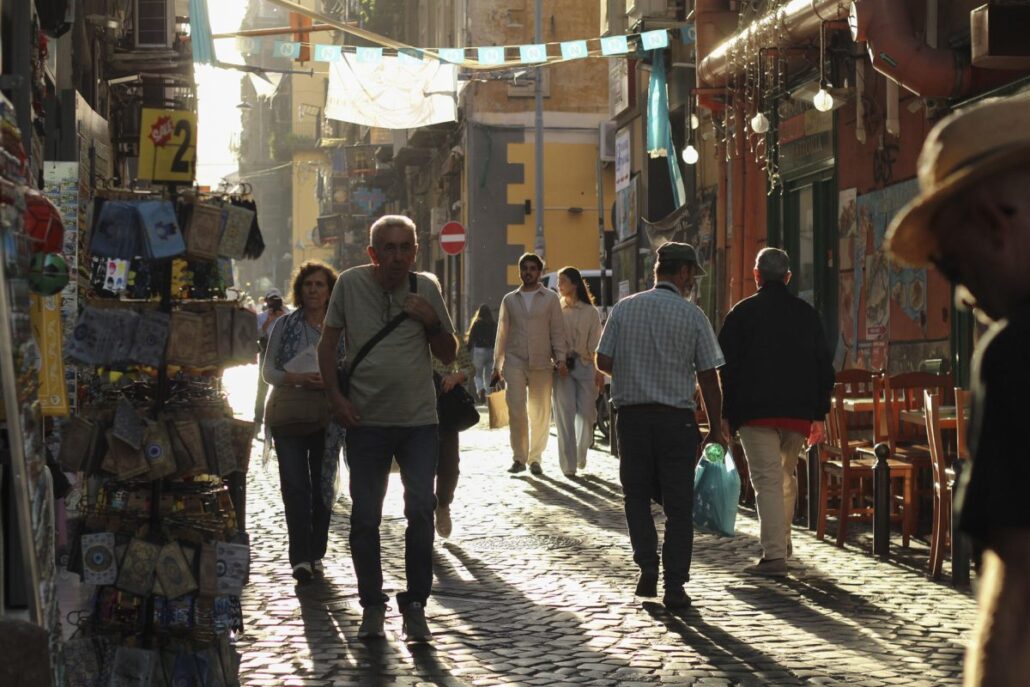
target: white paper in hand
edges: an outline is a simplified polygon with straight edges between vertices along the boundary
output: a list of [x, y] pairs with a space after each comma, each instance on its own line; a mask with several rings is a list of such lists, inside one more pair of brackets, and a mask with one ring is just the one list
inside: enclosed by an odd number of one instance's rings
[[297, 353], [297, 354], [283, 365], [286, 372], [304, 374], [315, 373], [319, 372], [316, 349], [314, 345], [311, 345]]

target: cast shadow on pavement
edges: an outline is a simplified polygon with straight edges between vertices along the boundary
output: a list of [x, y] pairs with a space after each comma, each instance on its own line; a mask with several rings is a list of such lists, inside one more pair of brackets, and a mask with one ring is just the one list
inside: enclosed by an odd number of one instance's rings
[[[305, 635], [312, 657], [313, 668], [310, 677], [336, 681], [357, 678], [375, 683], [381, 678], [391, 659], [397, 660], [395, 648], [386, 641], [363, 643], [355, 638], [361, 618], [361, 611], [355, 598], [346, 599], [348, 591], [329, 578], [315, 580], [308, 584], [296, 587]], [[336, 649], [336, 656], [331, 660], [316, 658], [316, 654], [330, 647]], [[294, 677], [309, 677], [299, 672]]]
[[623, 491], [621, 485], [602, 478], [594, 474], [583, 474], [580, 478], [582, 484], [586, 487], [608, 497], [621, 501], [623, 497]]
[[[757, 684], [775, 685], [779, 687], [801, 686], [805, 683], [793, 675], [770, 656], [737, 639], [725, 631], [704, 621], [702, 616], [694, 607], [672, 613], [661, 604], [654, 602], [643, 602], [642, 607], [648, 614], [661, 623], [672, 633], [680, 637], [683, 642], [718, 668], [731, 673], [742, 672], [731, 668], [743, 667], [748, 669], [746, 675], [761, 679]], [[773, 670], [768, 666], [777, 666]]]
[[[435, 603], [447, 608], [460, 619], [463, 626], [457, 639], [461, 645], [474, 648], [477, 662], [500, 677], [515, 669], [534, 671], [551, 676], [558, 683], [565, 684], [557, 675], [578, 675], [581, 666], [607, 664], [609, 674], [619, 670], [619, 681], [651, 680], [648, 672], [633, 668], [628, 660], [588, 647], [589, 629], [583, 626], [588, 620], [557, 605], [537, 603], [495, 572], [490, 562], [477, 558], [457, 544], [449, 541], [441, 545], [473, 578], [463, 578], [450, 560], [439, 551], [434, 551], [434, 570], [439, 583], [433, 597]], [[527, 680], [533, 676], [522, 672]]]
[[[898, 650], [894, 628], [910, 625], [914, 619], [902, 617], [871, 602], [868, 598], [849, 591], [822, 577], [812, 574], [804, 574], [740, 587], [728, 587], [727, 591], [758, 611], [783, 617], [786, 622], [795, 623], [832, 644], [844, 647], [868, 647], [871, 642], [882, 652], [895, 654]], [[941, 650], [941, 644], [926, 649], [926, 658]], [[964, 645], [956, 639], [952, 647], [962, 649]], [[835, 613], [852, 622], [833, 617], [828, 613]], [[809, 604], [801, 603], [799, 596], [807, 600]], [[869, 637], [870, 631], [878, 637]]]
[[625, 537], [626, 527], [622, 509], [618, 504], [595, 497], [588, 492], [574, 493], [565, 485], [551, 478], [538, 477], [526, 480], [526, 484], [532, 488], [525, 492], [550, 506], [557, 506], [567, 511], [576, 517], [599, 528]]

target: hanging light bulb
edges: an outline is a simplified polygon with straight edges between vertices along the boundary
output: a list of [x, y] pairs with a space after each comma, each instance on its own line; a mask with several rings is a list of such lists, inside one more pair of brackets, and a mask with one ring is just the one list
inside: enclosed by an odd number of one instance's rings
[[813, 104], [816, 110], [823, 112], [828, 112], [833, 108], [834, 102], [832, 95], [826, 90], [824, 85], [813, 97]]
[[823, 22], [820, 27], [820, 58], [819, 69], [820, 73], [819, 90], [813, 97], [813, 105], [817, 111], [824, 112], [830, 111], [833, 107], [833, 98], [827, 90], [827, 79], [825, 73], [826, 52], [825, 43], [826, 22]]
[[757, 134], [763, 134], [767, 132], [769, 128], [769, 122], [767, 117], [761, 112], [757, 112], [750, 121], [752, 130]]
[[698, 129], [700, 123], [698, 118], [696, 114], [691, 113], [690, 118], [690, 125], [691, 129]]
[[689, 165], [693, 165], [697, 163], [699, 159], [699, 153], [692, 143], [688, 143], [682, 152], [682, 158], [685, 163]]

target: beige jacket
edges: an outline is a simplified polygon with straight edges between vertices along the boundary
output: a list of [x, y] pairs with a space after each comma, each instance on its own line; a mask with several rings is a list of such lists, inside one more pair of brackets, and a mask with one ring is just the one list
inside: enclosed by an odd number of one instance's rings
[[505, 365], [528, 369], [546, 369], [552, 367], [555, 361], [565, 360], [568, 350], [565, 328], [559, 297], [554, 291], [542, 286], [534, 292], [532, 309], [528, 312], [519, 289], [505, 295], [501, 303], [494, 352], [494, 368], [503, 371]]
[[569, 355], [576, 354], [583, 363], [593, 363], [602, 328], [598, 311], [593, 305], [580, 301], [570, 304], [563, 301], [562, 310], [566, 327]]

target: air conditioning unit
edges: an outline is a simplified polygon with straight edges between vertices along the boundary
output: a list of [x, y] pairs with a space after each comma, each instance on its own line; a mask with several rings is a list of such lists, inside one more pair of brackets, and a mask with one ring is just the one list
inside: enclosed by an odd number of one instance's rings
[[600, 30], [601, 36], [620, 35], [626, 33], [626, 0], [601, 0], [600, 9]]
[[136, 48], [170, 48], [173, 44], [175, 36], [175, 13], [173, 0], [134, 0], [134, 44]]
[[676, 15], [678, 3], [673, 0], [626, 0], [625, 7], [626, 27], [635, 28], [645, 19], [674, 19]]
[[615, 145], [615, 141], [617, 126], [615, 120], [603, 121], [599, 126], [599, 156], [601, 161], [614, 161], [616, 156]]

